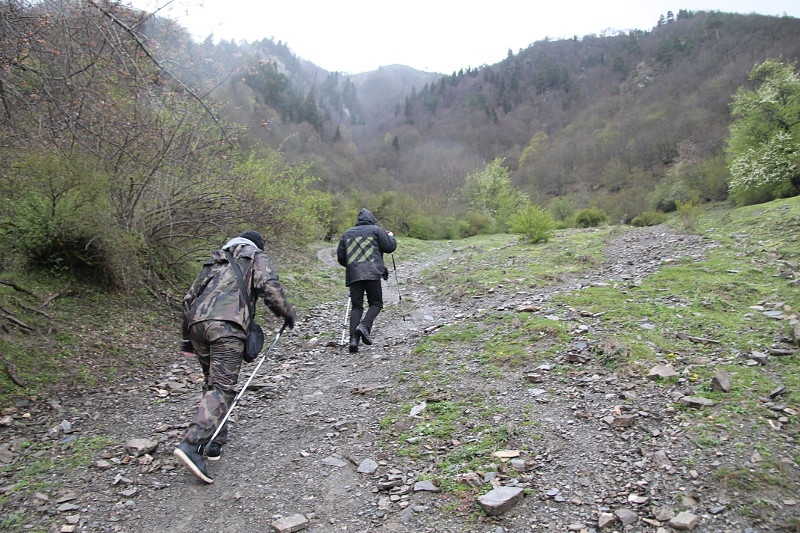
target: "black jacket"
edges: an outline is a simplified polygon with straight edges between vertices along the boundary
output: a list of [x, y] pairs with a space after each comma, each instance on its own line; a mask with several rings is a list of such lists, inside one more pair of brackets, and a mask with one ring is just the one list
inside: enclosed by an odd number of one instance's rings
[[397, 246], [396, 239], [386, 231], [377, 226], [377, 220], [370, 211], [362, 208], [358, 215], [357, 224], [343, 233], [337, 249], [337, 258], [339, 263], [346, 268], [346, 285], [350, 286], [353, 282], [368, 280], [378, 280], [388, 272], [383, 261], [383, 253], [393, 253]]

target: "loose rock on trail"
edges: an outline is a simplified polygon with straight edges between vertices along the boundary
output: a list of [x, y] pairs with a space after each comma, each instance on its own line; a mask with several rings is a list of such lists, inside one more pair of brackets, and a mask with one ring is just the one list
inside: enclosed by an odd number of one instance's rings
[[[672, 259], [701, 260], [713, 243], [697, 235], [682, 235], [664, 226], [621, 233], [609, 242], [605, 263], [585, 271], [561, 275], [553, 284], [519, 293], [509, 289], [457, 302], [439, 300], [418, 280], [420, 271], [447, 260], [452, 252], [446, 245], [435, 259], [401, 265], [384, 286], [385, 309], [375, 322], [375, 344], [353, 355], [339, 348], [347, 293], [302, 315], [295, 332], [284, 334], [232, 415], [231, 442], [223, 448], [221, 460], [209, 463], [210, 486], [195, 478], [171, 456], [199, 400], [201, 375], [196, 361], [176, 355], [154, 359], [154, 366], [139, 379], [100, 387], [96, 394], [21, 405], [9, 418], [26, 412], [43, 427], [51, 428], [48, 438], [107, 435], [122, 444], [101, 449], [90, 468], [77, 468], [28, 499], [15, 498], [13, 487], [0, 487], [6, 508], [14, 507], [35, 530], [110, 532], [391, 532], [654, 531], [766, 531], [727, 511], [736, 495], [719, 491], [712, 469], [726, 458], [710, 456], [708, 465], [685, 461], [693, 444], [683, 437], [683, 426], [670, 405], [687, 396], [677, 387], [655, 387], [647, 376], [620, 376], [583, 357], [579, 341], [571, 355], [586, 368], [568, 383], [556, 378], [549, 363], [495, 379], [490, 398], [498, 407], [494, 423], [530, 433], [523, 450], [498, 450], [494, 469], [463, 480], [485, 494], [492, 485], [499, 491], [481, 499], [447, 493], [428, 474], [437, 459], [437, 450], [414, 460], [400, 453], [403, 443], [382, 432], [382, 421], [397, 409], [397, 399], [407, 397], [407, 382], [398, 379], [419, 340], [441, 326], [471, 319], [488, 309], [513, 310], [523, 305], [553, 319], [568, 319], [575, 311], [549, 302], [554, 295], [602, 283], [636, 284]], [[474, 383], [465, 378], [442, 386], [443, 395], [455, 390], [487, 389], [476, 362]], [[0, 459], [10, 465], [28, 452], [12, 445], [21, 434], [3, 440]], [[797, 515], [797, 501], [787, 498], [775, 503], [778, 516]], [[332, 269], [337, 269], [332, 248], [324, 248], [317, 256]], [[535, 427], [520, 413], [527, 404], [536, 406]], [[598, 320], [584, 316], [586, 328], [602, 328]], [[421, 401], [407, 415], [419, 417], [426, 407]], [[239, 383], [244, 382], [253, 364], [245, 366]], [[163, 338], [162, 345], [176, 345], [176, 339]]]

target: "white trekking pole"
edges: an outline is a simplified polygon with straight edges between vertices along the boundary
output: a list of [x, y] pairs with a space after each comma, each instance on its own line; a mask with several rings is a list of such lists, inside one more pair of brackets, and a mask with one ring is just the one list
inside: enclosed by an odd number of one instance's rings
[[343, 319], [343, 328], [340, 341], [340, 354], [342, 349], [346, 342], [347, 322], [350, 311], [350, 307], [351, 301], [348, 295], [347, 300], [346, 308]]

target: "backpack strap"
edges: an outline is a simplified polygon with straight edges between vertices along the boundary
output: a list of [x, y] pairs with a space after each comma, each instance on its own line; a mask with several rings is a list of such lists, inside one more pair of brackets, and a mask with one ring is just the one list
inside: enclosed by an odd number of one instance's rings
[[240, 267], [229, 250], [225, 250], [229, 263], [233, 270], [234, 275], [238, 282], [240, 289], [247, 299], [248, 307], [250, 312], [251, 320], [255, 318], [255, 312], [251, 296], [245, 285]]

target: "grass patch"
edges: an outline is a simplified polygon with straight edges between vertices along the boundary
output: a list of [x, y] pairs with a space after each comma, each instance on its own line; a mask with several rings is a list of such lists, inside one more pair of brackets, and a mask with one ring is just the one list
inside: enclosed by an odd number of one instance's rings
[[[99, 452], [114, 444], [114, 440], [104, 437], [95, 437], [91, 438], [80, 438], [68, 443], [58, 441], [46, 442], [48, 441], [26, 442], [18, 464], [1, 468], [0, 471], [10, 473], [9, 484], [14, 486], [14, 492], [30, 492], [40, 490], [46, 490], [57, 485], [57, 481], [49, 481], [58, 478], [58, 474], [70, 470], [89, 466]], [[47, 481], [43, 481], [42, 477], [46, 477]]]
[[559, 230], [547, 245], [533, 245], [520, 242], [515, 235], [481, 235], [462, 240], [450, 251], [447, 260], [423, 272], [422, 278], [424, 283], [438, 287], [438, 294], [456, 300], [476, 296], [499, 289], [518, 291], [548, 284], [559, 279], [559, 274], [587, 269], [602, 261], [602, 249], [611, 234], [610, 229], [583, 231], [573, 230]]
[[441, 328], [435, 333], [423, 339], [414, 350], [414, 354], [423, 358], [440, 362], [445, 355], [455, 356], [455, 361], [479, 359], [485, 363], [505, 368], [521, 367], [540, 360], [571, 340], [567, 325], [534, 315], [519, 313], [492, 314], [479, 321], [466, 322]]

